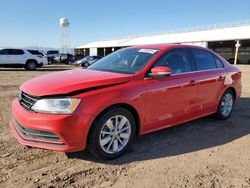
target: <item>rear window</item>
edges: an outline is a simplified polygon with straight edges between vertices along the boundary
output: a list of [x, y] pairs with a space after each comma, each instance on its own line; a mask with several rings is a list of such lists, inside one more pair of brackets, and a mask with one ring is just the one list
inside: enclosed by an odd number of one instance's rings
[[197, 69], [198, 71], [202, 70], [206, 70], [215, 69], [217, 68], [215, 60], [212, 54], [204, 50], [196, 49], [192, 49], [192, 51], [196, 64]]
[[44, 55], [42, 53], [36, 50], [27, 50], [33, 55]]
[[60, 51], [49, 50], [51, 51], [47, 51], [47, 53], [48, 55], [53, 54], [58, 54], [59, 52]]
[[222, 62], [221, 63], [221, 59], [220, 61], [215, 55], [214, 57], [216, 64], [217, 68], [219, 69], [220, 68], [224, 68], [224, 66]]
[[24, 54], [23, 50], [17, 49], [11, 49], [11, 54], [14, 55], [23, 55]]

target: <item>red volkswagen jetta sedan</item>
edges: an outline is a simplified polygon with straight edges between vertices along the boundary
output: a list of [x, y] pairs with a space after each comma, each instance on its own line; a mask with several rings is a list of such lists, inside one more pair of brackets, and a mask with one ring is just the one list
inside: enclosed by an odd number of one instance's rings
[[85, 70], [72, 70], [53, 73], [35, 78], [21, 85], [19, 98], [14, 100], [12, 106], [13, 117], [10, 123], [11, 130], [18, 141], [25, 145], [67, 152], [78, 151], [88, 148], [95, 156], [111, 159], [120, 156], [129, 147], [136, 134], [140, 135], [159, 130], [215, 113], [220, 120], [230, 118], [235, 102], [241, 94], [241, 73], [239, 69], [231, 65], [220, 56], [209, 49], [185, 45], [145, 45], [143, 46], [136, 46], [119, 50], [105, 57], [89, 67]]

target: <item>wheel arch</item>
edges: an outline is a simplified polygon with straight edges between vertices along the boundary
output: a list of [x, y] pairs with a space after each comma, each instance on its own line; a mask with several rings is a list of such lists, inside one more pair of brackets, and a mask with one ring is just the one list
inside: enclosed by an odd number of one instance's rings
[[237, 93], [235, 88], [231, 85], [232, 86], [229, 86], [225, 88], [224, 89], [220, 94], [218, 98], [217, 105], [217, 111], [219, 107], [219, 103], [224, 93], [228, 90], [232, 91], [234, 96], [234, 99], [236, 102], [237, 98]]
[[38, 61], [35, 59], [27, 59], [25, 63], [26, 64], [31, 61], [35, 62], [38, 66]]
[[231, 90], [234, 96], [234, 100], [237, 100], [237, 96], [236, 89], [232, 86], [227, 87], [223, 92], [222, 95], [228, 90]]
[[237, 100], [237, 94], [236, 89], [232, 86], [228, 86], [230, 87], [225, 88], [220, 97], [220, 99], [218, 103], [217, 110], [215, 114], [217, 118], [221, 120], [225, 120], [229, 118], [232, 112], [234, 104], [233, 105], [232, 103], [232, 108], [229, 110], [231, 110], [228, 115], [227, 113], [226, 115], [222, 113], [221, 108], [221, 103], [226, 92], [231, 92], [233, 96], [232, 96], [234, 100], [233, 103], [234, 103], [235, 100]]
[[113, 108], [118, 107], [123, 108], [129, 111], [133, 116], [135, 120], [136, 124], [136, 135], [139, 135], [140, 133], [140, 123], [141, 123], [139, 114], [137, 110], [131, 105], [126, 103], [118, 103], [107, 107], [100, 112], [95, 118], [90, 127], [87, 136], [88, 134], [87, 139], [87, 144], [89, 141], [89, 139], [91, 131], [93, 127], [93, 125], [97, 119], [101, 117], [101, 115], [108, 111], [109, 110]]

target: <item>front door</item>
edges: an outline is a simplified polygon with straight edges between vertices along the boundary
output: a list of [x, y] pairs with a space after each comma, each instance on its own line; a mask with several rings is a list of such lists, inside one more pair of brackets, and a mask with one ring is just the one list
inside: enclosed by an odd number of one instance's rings
[[196, 78], [193, 76], [195, 68], [194, 64], [191, 60], [189, 52], [185, 49], [175, 49], [167, 52], [162, 56], [159, 59], [152, 67], [160, 66], [164, 66], [168, 67], [172, 69], [172, 75], [167, 77], [159, 78], [146, 78], [144, 81], [147, 89], [146, 98], [146, 120], [147, 132], [148, 132], [181, 123], [192, 118], [197, 111], [197, 101], [196, 103], [197, 89], [198, 87]]
[[8, 59], [7, 57], [9, 56], [9, 51], [11, 50], [7, 49], [4, 49], [0, 50], [0, 64], [8, 64], [7, 58]]

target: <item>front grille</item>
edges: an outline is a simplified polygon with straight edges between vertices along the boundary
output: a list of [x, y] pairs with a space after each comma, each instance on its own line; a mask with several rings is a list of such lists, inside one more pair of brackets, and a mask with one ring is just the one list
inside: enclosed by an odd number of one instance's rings
[[46, 141], [57, 142], [61, 142], [58, 144], [63, 144], [63, 143], [59, 137], [55, 134], [51, 132], [45, 131], [36, 130], [28, 128], [26, 128], [21, 125], [16, 121], [15, 122], [15, 126], [18, 131], [21, 137], [25, 136], [27, 140], [28, 139], [37, 139]]
[[31, 108], [39, 99], [39, 97], [35, 97], [23, 92], [21, 92], [19, 97], [19, 101], [21, 105], [25, 108], [29, 110], [31, 110]]

